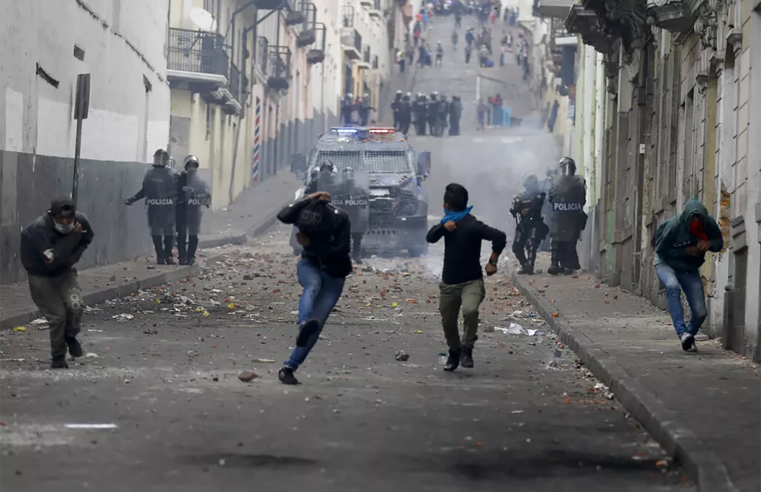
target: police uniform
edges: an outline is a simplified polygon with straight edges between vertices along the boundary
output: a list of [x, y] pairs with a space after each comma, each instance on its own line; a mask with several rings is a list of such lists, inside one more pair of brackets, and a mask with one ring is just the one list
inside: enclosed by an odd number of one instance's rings
[[209, 208], [211, 197], [206, 184], [197, 174], [199, 163], [195, 156], [190, 155], [185, 158], [185, 170], [177, 176], [176, 185], [177, 200], [176, 205], [177, 246], [180, 264], [185, 264], [189, 265], [194, 263], [203, 212], [203, 207]]
[[517, 225], [512, 249], [522, 268], [518, 273], [530, 274], [534, 273], [536, 254], [540, 244], [547, 235], [549, 231], [542, 218], [542, 210], [545, 199], [545, 194], [540, 188], [535, 176], [531, 175], [526, 180], [526, 190], [514, 198], [510, 213], [519, 220]]
[[561, 166], [564, 170], [563, 175], [555, 179], [548, 198], [552, 204], [553, 215], [551, 221], [550, 232], [552, 240], [551, 246], [552, 264], [547, 273], [556, 274], [562, 272], [569, 274], [580, 268], [578, 257], [576, 250], [576, 244], [586, 224], [586, 215], [583, 209], [586, 202], [586, 185], [584, 179], [575, 175], [575, 164], [571, 158], [564, 158], [561, 162]]
[[174, 243], [175, 209], [176, 190], [175, 185], [175, 171], [167, 166], [170, 159], [168, 152], [160, 148], [154, 154], [154, 166], [145, 173], [142, 189], [133, 196], [126, 200], [126, 204], [130, 205], [139, 200], [145, 198], [147, 209], [148, 224], [159, 264], [174, 264], [172, 249]]

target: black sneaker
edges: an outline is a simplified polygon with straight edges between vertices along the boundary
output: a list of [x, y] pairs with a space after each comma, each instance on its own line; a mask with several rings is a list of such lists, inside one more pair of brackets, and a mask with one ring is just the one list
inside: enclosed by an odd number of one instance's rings
[[165, 259], [165, 264], [168, 265], [175, 265], [174, 257], [170, 256]]
[[310, 319], [301, 325], [299, 333], [296, 340], [296, 347], [305, 347], [308, 343], [310, 338], [316, 333], [317, 333], [320, 327], [319, 321], [314, 319]]
[[566, 275], [572, 275], [575, 273], [574, 269], [566, 267], [566, 268], [563, 269], [563, 273]]
[[286, 367], [282, 367], [278, 373], [278, 377], [279, 381], [283, 384], [290, 385], [298, 385], [299, 381], [295, 378], [293, 369]]
[[533, 268], [529, 263], [522, 265], [523, 266], [519, 269], [518, 274], [525, 275], [533, 275], [534, 271], [533, 272]]
[[51, 367], [55, 369], [59, 368], [63, 368], [65, 369], [69, 367], [64, 354], [63, 356], [57, 356], [52, 358]]
[[474, 368], [473, 353], [473, 347], [462, 347], [460, 359], [460, 363], [463, 368]]
[[547, 273], [551, 275], [558, 275], [560, 272], [561, 271], [559, 266], [553, 265], [548, 268]]
[[158, 257], [156, 262], [158, 265], [162, 265], [166, 264], [166, 261], [164, 257]]
[[692, 334], [685, 332], [680, 337], [681, 345], [684, 351], [689, 352], [697, 352], [697, 348], [695, 344], [694, 336]]
[[78, 358], [83, 356], [83, 350], [81, 345], [78, 340], [74, 337], [64, 337], [68, 347], [69, 353], [73, 358]]
[[185, 259], [181, 258], [178, 260], [178, 264], [181, 265], [188, 265], [188, 261]]
[[456, 350], [449, 350], [449, 354], [446, 363], [444, 367], [444, 371], [451, 372], [455, 370], [459, 367], [461, 354], [461, 348]]

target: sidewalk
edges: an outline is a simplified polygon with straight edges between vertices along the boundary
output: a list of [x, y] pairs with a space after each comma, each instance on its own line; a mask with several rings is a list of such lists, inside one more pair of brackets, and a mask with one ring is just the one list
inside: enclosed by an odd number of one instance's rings
[[[754, 492], [761, 490], [761, 383], [759, 367], [730, 352], [725, 351], [714, 341], [698, 342], [699, 354], [685, 354], [679, 345], [668, 314], [654, 307], [644, 299], [617, 288], [610, 288], [583, 273], [576, 278], [568, 276], [552, 276], [515, 277], [515, 285], [534, 305], [538, 311], [592, 372], [609, 387], [626, 408], [664, 448], [680, 461], [703, 492], [739, 491]], [[550, 261], [543, 257], [539, 267], [546, 271]]]
[[[212, 234], [199, 237], [199, 248], [211, 248], [231, 244], [244, 244], [248, 238], [262, 233], [276, 221], [276, 215], [283, 206], [293, 199], [295, 192], [301, 184], [295, 176], [286, 170], [246, 190], [226, 209], [214, 212]], [[152, 256], [132, 261], [103, 266], [79, 271], [79, 279], [86, 304], [93, 305], [111, 299], [129, 295], [133, 292], [181, 279], [197, 272], [200, 266], [157, 266]], [[0, 329], [7, 329], [22, 325], [40, 316], [30, 297], [27, 282], [14, 283], [0, 286]], [[199, 256], [207, 263], [214, 262], [220, 255], [205, 256], [202, 251]]]

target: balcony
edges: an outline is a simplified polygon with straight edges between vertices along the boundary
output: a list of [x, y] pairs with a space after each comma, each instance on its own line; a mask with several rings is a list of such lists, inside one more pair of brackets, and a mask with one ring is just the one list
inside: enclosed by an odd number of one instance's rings
[[701, 8], [705, 2], [702, 0], [648, 0], [647, 5], [647, 15], [652, 18], [656, 26], [667, 31], [674, 33], [685, 33], [692, 29]]
[[365, 46], [363, 52], [362, 57], [357, 63], [358, 68], [366, 70], [371, 68], [371, 50], [369, 46]]
[[175, 28], [169, 28], [167, 44], [167, 75], [171, 85], [178, 86], [194, 85], [212, 91], [228, 84], [229, 58], [223, 47], [224, 41], [221, 35], [214, 33]]
[[371, 8], [372, 7], [374, 3], [373, 0], [361, 0], [360, 2], [363, 7]]
[[362, 38], [358, 31], [352, 27], [344, 27], [341, 31], [341, 43], [344, 53], [349, 60], [360, 60], [362, 57]]
[[613, 50], [617, 43], [617, 39], [610, 33], [602, 19], [598, 15], [596, 11], [586, 8], [581, 5], [574, 5], [571, 9], [565, 21], [566, 28], [569, 33], [581, 35], [584, 43], [591, 46], [600, 53], [607, 54]]
[[226, 100], [223, 106], [223, 111], [229, 114], [240, 114], [242, 107], [241, 102], [243, 98], [244, 83], [242, 74], [236, 65], [231, 63], [230, 65], [229, 80], [229, 88], [220, 90], [224, 95], [225, 91]]
[[315, 22], [315, 32], [317, 40], [317, 46], [311, 48], [307, 53], [307, 62], [311, 65], [319, 63], [325, 60], [326, 34], [327, 30], [325, 24], [320, 22]]
[[266, 38], [261, 38], [257, 50], [257, 62], [258, 67], [264, 75], [268, 89], [275, 91], [286, 91], [290, 87], [291, 75], [291, 51], [287, 46], [270, 45], [266, 42]]
[[373, 0], [372, 5], [368, 13], [372, 17], [376, 19], [382, 19], [383, 15], [382, 12], [382, 4], [381, 0]]
[[298, 48], [303, 48], [312, 44], [317, 40], [315, 26], [316, 28], [317, 7], [312, 3], [307, 2], [302, 4], [302, 11], [304, 18], [301, 31], [297, 35], [296, 43]]
[[568, 15], [571, 8], [576, 2], [573, 0], [539, 0], [537, 10], [540, 15], [544, 17], [556, 19], [565, 19]]

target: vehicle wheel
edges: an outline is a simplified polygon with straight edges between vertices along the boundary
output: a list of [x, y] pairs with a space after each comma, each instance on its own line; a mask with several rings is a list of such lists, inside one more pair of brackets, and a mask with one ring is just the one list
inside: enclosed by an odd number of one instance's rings
[[420, 246], [410, 247], [408, 249], [409, 256], [415, 258], [424, 256], [428, 254], [428, 243]]

